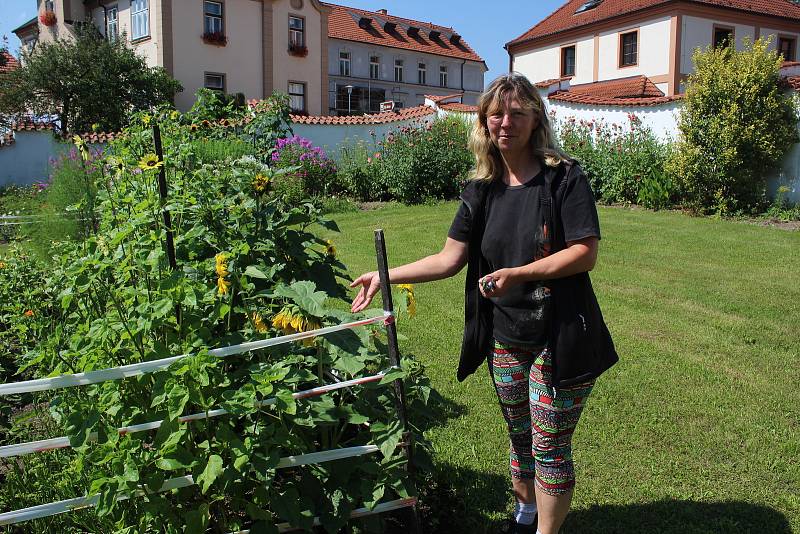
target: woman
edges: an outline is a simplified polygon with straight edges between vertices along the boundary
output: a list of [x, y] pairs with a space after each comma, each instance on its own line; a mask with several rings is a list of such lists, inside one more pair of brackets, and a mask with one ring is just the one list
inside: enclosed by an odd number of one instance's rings
[[[524, 76], [511, 74], [497, 78], [480, 98], [478, 116], [469, 144], [477, 160], [472, 181], [467, 185], [443, 249], [439, 253], [389, 271], [391, 283], [425, 282], [453, 276], [468, 264], [465, 295], [466, 321], [458, 378], [462, 381], [487, 359], [509, 435], [512, 484], [517, 503], [511, 527], [513, 532], [557, 534], [568, 512], [574, 488], [571, 437], [595, 378], [618, 359], [599, 312], [587, 274], [595, 265], [600, 235], [597, 211], [587, 179], [579, 166], [558, 149], [541, 96]], [[374, 271], [358, 277], [350, 287], [362, 286], [352, 305], [353, 313], [365, 309], [379, 289], [379, 275]]]

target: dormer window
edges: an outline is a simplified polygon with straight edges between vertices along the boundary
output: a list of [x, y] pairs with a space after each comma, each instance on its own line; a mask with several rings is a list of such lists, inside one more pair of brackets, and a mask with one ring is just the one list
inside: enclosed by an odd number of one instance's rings
[[367, 17], [361, 17], [359, 20], [358, 24], [360, 28], [364, 29], [368, 29], [371, 25], [372, 19]]
[[434, 40], [439, 39], [439, 38], [441, 35], [440, 31], [432, 30], [429, 33], [431, 39]]
[[396, 24], [392, 22], [386, 22], [384, 25], [384, 29], [386, 33], [391, 33], [396, 31]]
[[457, 45], [460, 43], [461, 37], [461, 36], [457, 34], [453, 34], [450, 38], [450, 42], [455, 45]]
[[410, 26], [407, 31], [408, 35], [413, 36], [417, 36], [419, 33], [420, 29], [416, 27]]
[[581, 5], [574, 13], [577, 14], [585, 12], [595, 8], [602, 3], [602, 0], [588, 0]]

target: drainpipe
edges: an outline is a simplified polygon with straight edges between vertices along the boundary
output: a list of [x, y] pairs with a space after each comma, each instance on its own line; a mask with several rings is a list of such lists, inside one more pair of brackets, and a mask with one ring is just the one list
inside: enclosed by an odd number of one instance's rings
[[465, 58], [462, 62], [461, 67], [461, 92], [462, 90], [461, 98], [461, 102], [463, 105], [464, 101], [464, 95], [465, 91], [464, 84], [464, 70], [465, 64], [467, 60]]

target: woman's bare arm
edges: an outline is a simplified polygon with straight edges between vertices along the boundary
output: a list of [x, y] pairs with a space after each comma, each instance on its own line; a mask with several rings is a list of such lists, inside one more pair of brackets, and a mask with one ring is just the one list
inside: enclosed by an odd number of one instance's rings
[[[396, 267], [389, 270], [390, 283], [418, 283], [438, 280], [450, 277], [456, 274], [466, 265], [468, 257], [468, 244], [448, 237], [443, 248], [439, 253], [428, 256], [412, 263]], [[350, 287], [362, 286], [358, 294], [351, 304], [351, 311], [355, 313], [362, 310], [368, 306], [380, 288], [379, 277], [375, 270], [361, 275], [351, 283]]]

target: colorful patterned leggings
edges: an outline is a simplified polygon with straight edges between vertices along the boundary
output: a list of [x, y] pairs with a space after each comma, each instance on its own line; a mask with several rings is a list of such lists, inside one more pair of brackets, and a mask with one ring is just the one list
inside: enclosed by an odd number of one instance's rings
[[511, 477], [519, 479], [534, 479], [537, 486], [548, 495], [560, 495], [570, 490], [575, 484], [571, 445], [572, 435], [577, 424], [585, 402], [593, 387], [594, 382], [556, 389], [546, 384], [551, 383], [551, 354], [547, 347], [536, 349], [522, 349], [495, 341], [495, 346], [490, 362], [490, 368], [503, 415], [507, 423], [510, 439], [510, 457]]

